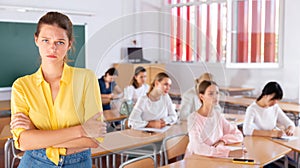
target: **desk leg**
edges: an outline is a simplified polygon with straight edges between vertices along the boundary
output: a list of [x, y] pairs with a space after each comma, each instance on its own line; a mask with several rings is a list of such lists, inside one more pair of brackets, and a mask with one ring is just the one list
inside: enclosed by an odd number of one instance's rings
[[109, 157], [111, 156], [107, 155], [106, 156], [106, 167], [109, 168], [110, 167], [109, 163], [110, 161]]
[[112, 158], [113, 156], [113, 160], [112, 167], [115, 168], [116, 168], [116, 154], [113, 154]]
[[104, 167], [102, 165], [103, 162], [102, 161], [102, 155], [99, 159], [100, 167], [100, 168]]
[[94, 157], [94, 163], [96, 167], [97, 168], [99, 168], [99, 161], [97, 156], [95, 159]]
[[284, 167], [287, 168], [288, 168], [289, 164], [288, 160], [288, 156], [286, 154], [284, 157]]
[[297, 168], [299, 168], [299, 156], [300, 156], [298, 152], [298, 154], [296, 164], [297, 164]]

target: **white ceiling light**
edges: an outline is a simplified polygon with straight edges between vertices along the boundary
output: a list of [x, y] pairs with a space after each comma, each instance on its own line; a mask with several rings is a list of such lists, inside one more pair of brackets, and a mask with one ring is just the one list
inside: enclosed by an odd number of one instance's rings
[[43, 13], [51, 11], [57, 11], [66, 14], [70, 15], [85, 16], [94, 16], [95, 14], [90, 12], [76, 11], [69, 10], [57, 9], [50, 9], [42, 8], [32, 7], [18, 6], [14, 6], [0, 5], [0, 10], [5, 10], [21, 12], [41, 12]]

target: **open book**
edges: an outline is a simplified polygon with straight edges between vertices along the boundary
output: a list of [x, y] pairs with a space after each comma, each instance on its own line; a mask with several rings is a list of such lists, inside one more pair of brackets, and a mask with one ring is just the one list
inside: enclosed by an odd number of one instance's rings
[[162, 133], [168, 130], [171, 126], [166, 126], [160, 129], [156, 128], [136, 128], [136, 130], [139, 130], [149, 132], [155, 132]]

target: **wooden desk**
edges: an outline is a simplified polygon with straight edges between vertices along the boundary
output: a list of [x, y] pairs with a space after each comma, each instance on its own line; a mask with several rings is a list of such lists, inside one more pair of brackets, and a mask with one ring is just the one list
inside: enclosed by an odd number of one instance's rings
[[[223, 102], [231, 104], [239, 105], [244, 107], [248, 107], [251, 104], [257, 99], [255, 98], [243, 97], [225, 96], [221, 96], [220, 98], [220, 102]], [[278, 104], [283, 111], [288, 112], [299, 114], [300, 112], [300, 104], [287, 102], [278, 102]]]
[[105, 110], [103, 111], [104, 119], [105, 121], [110, 122], [116, 121], [120, 121], [128, 117], [125, 115], [121, 115], [118, 110]]
[[238, 97], [230, 96], [221, 96], [220, 98], [220, 102], [228, 103], [231, 104], [240, 106], [244, 107], [248, 107], [249, 105], [255, 101], [255, 99], [253, 98]]
[[272, 141], [264, 137], [251, 136], [247, 136], [246, 138], [245, 136], [244, 143], [246, 148], [248, 152], [246, 153], [245, 158], [255, 159], [256, 164], [260, 165], [261, 167], [275, 161], [291, 151], [292, 150]]
[[253, 92], [254, 88], [250, 88], [238, 87], [220, 87], [220, 89], [219, 87], [220, 91], [225, 92], [226, 95], [245, 95], [245, 94], [249, 96], [252, 95], [252, 90]]
[[260, 166], [256, 165], [237, 164], [232, 163], [230, 160], [227, 161], [221, 158], [215, 158], [205, 157], [197, 156], [200, 158], [187, 158], [180, 161], [178, 161], [174, 163], [166, 165], [160, 168], [197, 168], [201, 167], [206, 168], [246, 168], [257, 168]]
[[142, 147], [142, 146], [161, 141], [166, 137], [173, 135], [184, 133], [187, 133], [187, 125], [184, 121], [179, 124], [174, 125], [168, 130], [164, 133], [152, 133], [152, 134], [141, 131], [130, 129], [129, 129], [107, 133], [103, 141], [98, 148], [93, 148], [92, 151], [92, 156], [94, 157], [98, 157], [112, 153], [135, 148], [138, 147]]
[[[225, 96], [221, 96], [220, 98], [220, 102], [222, 102], [226, 104], [235, 105], [240, 106], [246, 108], [256, 100], [255, 98], [243, 97]], [[287, 113], [291, 113], [293, 115], [295, 124], [298, 125], [298, 119], [300, 119], [299, 112], [300, 114], [300, 105], [295, 103], [283, 102], [278, 102], [278, 104], [283, 111]]]
[[[254, 159], [255, 161], [255, 165], [249, 165], [232, 163], [231, 159], [227, 158], [215, 158], [196, 155], [192, 155], [191, 157], [186, 158], [182, 161], [176, 162], [172, 164], [164, 166], [163, 168], [167, 168], [186, 167], [191, 168], [195, 167], [199, 167], [200, 164], [202, 168], [203, 167], [212, 167], [216, 168], [227, 167], [262, 167], [282, 157], [286, 154], [292, 150], [288, 148], [274, 142], [273, 142], [266, 138], [262, 137], [256, 137], [248, 136], [250, 137], [245, 137], [244, 142], [246, 148], [248, 152], [245, 154], [245, 158]], [[208, 165], [206, 166], [203, 165]]]
[[7, 140], [7, 139], [12, 137], [12, 135], [10, 131], [10, 125], [5, 125], [1, 131], [0, 136], [0, 140]]
[[243, 114], [234, 114], [224, 113], [224, 117], [233, 124], [238, 125], [242, 125], [244, 121], [245, 115]]
[[10, 110], [11, 109], [10, 104], [10, 100], [6, 100], [4, 101], [0, 101], [0, 111]]
[[295, 135], [293, 135], [299, 138], [297, 139], [288, 141], [280, 140], [276, 140], [271, 138], [267, 138], [279, 144], [287, 147], [298, 153], [297, 164], [299, 168], [300, 164], [299, 166], [300, 152], [300, 128], [298, 127], [296, 127], [295, 130]]

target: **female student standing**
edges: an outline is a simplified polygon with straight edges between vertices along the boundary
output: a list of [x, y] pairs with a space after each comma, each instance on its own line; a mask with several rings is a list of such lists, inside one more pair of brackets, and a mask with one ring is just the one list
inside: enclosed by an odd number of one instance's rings
[[197, 89], [200, 83], [205, 80], [212, 81], [213, 81], [213, 75], [209, 73], [205, 72], [207, 73], [203, 73], [199, 78], [195, 80], [195, 86], [183, 93], [182, 98], [180, 111], [180, 115], [179, 116], [181, 120], [187, 120], [187, 117], [193, 112], [200, 108], [201, 104], [201, 102], [199, 101]]
[[[261, 94], [256, 101], [249, 106], [246, 111], [245, 120], [243, 126], [243, 131], [245, 135], [267, 136], [272, 137], [280, 137], [284, 134], [289, 136], [293, 135], [295, 127], [294, 123], [287, 117], [277, 103], [283, 96], [283, 92], [280, 86], [277, 82], [268, 82], [264, 87]], [[285, 127], [283, 130], [277, 128], [278, 125]]]
[[146, 95], [139, 98], [131, 113], [129, 117], [129, 126], [133, 128], [142, 128], [146, 127], [155, 128], [164, 128], [167, 124], [171, 124], [175, 123], [177, 119], [177, 115], [173, 106], [171, 99], [168, 94], [171, 84], [171, 80], [167, 74], [162, 72], [157, 74], [155, 78], [151, 84], [149, 91]]
[[130, 86], [126, 87], [125, 90], [124, 98], [127, 100], [131, 101], [135, 104], [138, 98], [142, 96], [146, 95], [149, 89], [149, 85], [147, 84], [146, 83], [147, 75], [146, 70], [144, 67], [138, 66], [135, 70], [135, 72], [130, 84]]
[[41, 65], [36, 73], [19, 78], [15, 81], [12, 88], [11, 106], [12, 114], [11, 126], [16, 148], [23, 150], [25, 153], [18, 167], [44, 168], [57, 166], [64, 167], [91, 167], [91, 147], [98, 147], [95, 137], [103, 137], [106, 132], [106, 124], [98, 120], [102, 118], [101, 98], [97, 79], [95, 75], [92, 71], [84, 69], [71, 67], [66, 64], [67, 58], [67, 52], [71, 49], [74, 42], [72, 23], [66, 15], [56, 12], [49, 12], [39, 19], [36, 32], [34, 36], [36, 46], [38, 47], [41, 59]]
[[189, 143], [186, 152], [185, 157], [195, 154], [207, 156], [222, 157], [239, 157], [243, 155], [244, 150], [236, 150], [232, 151], [224, 145], [241, 142], [243, 141], [243, 137], [242, 133], [238, 130], [236, 126], [229, 123], [221, 114], [218, 108], [215, 107], [218, 105], [218, 97], [219, 91], [218, 87], [216, 83], [212, 81], [202, 81], [198, 88], [198, 95], [202, 105], [198, 110], [189, 115], [188, 119]]

